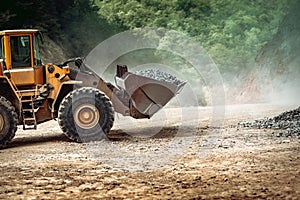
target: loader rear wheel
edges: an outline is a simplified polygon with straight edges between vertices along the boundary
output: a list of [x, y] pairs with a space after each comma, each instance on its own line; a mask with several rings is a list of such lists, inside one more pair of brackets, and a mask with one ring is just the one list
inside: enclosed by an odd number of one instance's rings
[[11, 141], [15, 135], [15, 133], [17, 129], [17, 114], [13, 105], [5, 98], [0, 96], [0, 148], [4, 148], [7, 144], [7, 143]]
[[59, 124], [65, 135], [74, 141], [79, 142], [85, 142], [96, 141], [105, 138], [105, 135], [109, 132], [113, 125], [114, 119], [114, 113], [111, 102], [107, 96], [103, 93], [97, 89], [88, 87], [82, 87], [84, 88], [77, 89], [71, 92], [63, 99], [58, 112], [58, 120]]

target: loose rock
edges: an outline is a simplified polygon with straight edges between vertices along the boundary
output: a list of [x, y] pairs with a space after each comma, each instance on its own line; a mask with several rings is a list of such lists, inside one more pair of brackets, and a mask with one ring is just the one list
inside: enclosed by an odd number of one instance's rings
[[284, 130], [281, 132], [274, 135], [277, 137], [284, 136], [288, 137], [289, 136], [294, 136], [299, 137], [300, 135], [300, 107], [297, 108], [297, 109], [289, 111], [282, 113], [279, 115], [272, 118], [258, 119], [260, 120], [239, 122], [238, 125], [240, 127], [250, 128], [265, 129]]
[[183, 81], [178, 79], [178, 78], [168, 73], [160, 71], [161, 70], [155, 69], [148, 69], [144, 70], [136, 71], [135, 74], [143, 76], [154, 79], [161, 81], [169, 82], [178, 85], [179, 85], [184, 82]]

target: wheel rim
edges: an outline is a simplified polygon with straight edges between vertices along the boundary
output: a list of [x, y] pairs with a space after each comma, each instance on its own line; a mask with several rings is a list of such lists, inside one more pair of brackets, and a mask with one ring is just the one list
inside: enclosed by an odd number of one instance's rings
[[99, 111], [94, 105], [88, 104], [82, 104], [75, 109], [74, 116], [75, 123], [81, 128], [85, 129], [89, 129], [94, 127], [98, 124], [100, 117]]

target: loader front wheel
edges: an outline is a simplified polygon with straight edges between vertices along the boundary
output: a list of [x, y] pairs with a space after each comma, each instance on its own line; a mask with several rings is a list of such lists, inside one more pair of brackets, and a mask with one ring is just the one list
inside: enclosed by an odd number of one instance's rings
[[17, 114], [13, 105], [5, 98], [0, 96], [0, 149], [5, 147], [7, 144], [7, 143], [11, 141], [15, 135], [15, 133], [17, 129]]
[[58, 112], [58, 120], [59, 124], [65, 135], [74, 141], [79, 142], [85, 142], [96, 141], [105, 138], [107, 133], [109, 132], [113, 125], [114, 119], [114, 113], [111, 102], [107, 96], [103, 93], [97, 89], [88, 87], [82, 87], [84, 88], [77, 89], [71, 92], [63, 99]]

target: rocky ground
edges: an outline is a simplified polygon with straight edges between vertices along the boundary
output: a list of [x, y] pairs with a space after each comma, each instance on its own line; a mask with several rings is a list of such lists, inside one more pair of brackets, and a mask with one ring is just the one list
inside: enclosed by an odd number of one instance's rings
[[246, 105], [226, 106], [224, 115], [223, 122], [213, 116], [214, 108], [168, 108], [159, 113], [150, 121], [142, 120], [138, 121], [133, 119], [116, 116], [116, 122], [110, 134], [111, 139], [87, 144], [80, 144], [69, 141], [62, 133], [56, 121], [51, 121], [40, 125], [37, 131], [23, 131], [20, 127], [15, 138], [8, 148], [0, 150], [1, 167], [0, 171], [0, 199], [203, 199], [266, 199], [298, 199], [300, 195], [300, 141], [298, 137], [275, 137], [276, 133], [281, 130], [246, 128], [242, 128], [236, 125], [242, 120], [246, 121], [277, 116], [284, 111], [297, 108], [293, 106], [262, 105]]

